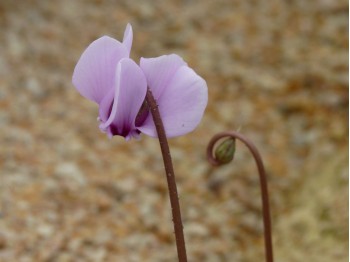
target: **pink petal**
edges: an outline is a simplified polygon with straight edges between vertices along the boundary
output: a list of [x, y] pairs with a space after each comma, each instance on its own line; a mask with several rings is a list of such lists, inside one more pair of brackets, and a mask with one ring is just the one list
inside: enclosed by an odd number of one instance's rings
[[155, 58], [141, 58], [140, 66], [144, 73], [146, 77], [148, 85], [151, 89], [154, 96], [157, 100], [165, 88], [169, 83], [177, 70], [182, 66], [187, 65], [180, 56], [173, 54], [171, 55], [165, 55]]
[[129, 52], [129, 55], [131, 50], [133, 38], [133, 33], [132, 26], [128, 23], [124, 33], [123, 42], [123, 43], [126, 47]]
[[103, 36], [90, 44], [81, 56], [74, 70], [72, 82], [82, 96], [99, 104], [103, 98], [112, 87], [113, 89], [115, 72], [117, 64], [121, 59], [129, 56], [129, 52], [123, 44], [112, 38], [107, 36]]
[[115, 88], [111, 88], [101, 101], [99, 105], [99, 115], [98, 120], [99, 120], [103, 123], [105, 123], [108, 119], [110, 115], [112, 107], [115, 94]]
[[[147, 83], [144, 74], [138, 65], [132, 60], [128, 58], [124, 58], [118, 63], [116, 71], [116, 79], [113, 105], [108, 118], [105, 122], [100, 125], [100, 128], [105, 131], [112, 133], [114, 135], [119, 135], [123, 136], [127, 139], [137, 135], [139, 133], [135, 126], [135, 119], [145, 98], [147, 87]], [[100, 104], [104, 107], [100, 113], [106, 113], [107, 107], [104, 103]], [[106, 104], [111, 98], [106, 98]], [[100, 115], [102, 122], [104, 117]]]
[[[168, 75], [169, 80], [164, 82], [169, 82], [163, 87], [163, 91], [157, 101], [165, 129], [167, 137], [173, 137], [183, 135], [194, 130], [199, 123], [202, 117], [208, 101], [208, 94], [206, 82], [190, 68], [186, 66], [182, 66], [177, 70], [173, 76]], [[141, 132], [153, 137], [157, 137], [155, 126], [151, 114], [149, 115], [143, 124], [138, 128]], [[153, 93], [153, 87], [149, 83], [149, 86]]]

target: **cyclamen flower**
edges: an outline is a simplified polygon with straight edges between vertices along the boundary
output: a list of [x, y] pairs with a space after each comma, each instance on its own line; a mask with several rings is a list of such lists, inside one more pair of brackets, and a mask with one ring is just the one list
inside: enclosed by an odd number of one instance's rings
[[206, 82], [199, 76], [184, 62], [182, 58], [174, 54], [151, 58], [141, 58], [140, 66], [129, 58], [133, 37], [132, 27], [128, 24], [125, 31], [122, 43], [108, 36], [104, 36], [92, 42], [82, 54], [75, 68], [73, 75], [73, 83], [81, 95], [99, 105], [99, 113], [100, 129], [111, 137], [115, 135], [123, 136], [128, 140], [133, 137], [138, 138], [141, 133], [157, 138], [156, 129], [151, 115], [148, 111], [145, 102], [147, 87], [151, 89], [153, 95], [157, 102], [167, 137], [173, 137], [182, 135], [192, 131], [199, 123], [203, 115], [208, 99]]

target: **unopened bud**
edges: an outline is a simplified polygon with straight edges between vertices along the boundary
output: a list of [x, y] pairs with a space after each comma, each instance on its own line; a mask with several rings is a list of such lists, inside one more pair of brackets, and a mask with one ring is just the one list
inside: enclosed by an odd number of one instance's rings
[[215, 157], [219, 164], [226, 164], [232, 161], [233, 160], [236, 146], [236, 140], [233, 138], [229, 138], [225, 140], [220, 144], [220, 145], [216, 147], [215, 152]]

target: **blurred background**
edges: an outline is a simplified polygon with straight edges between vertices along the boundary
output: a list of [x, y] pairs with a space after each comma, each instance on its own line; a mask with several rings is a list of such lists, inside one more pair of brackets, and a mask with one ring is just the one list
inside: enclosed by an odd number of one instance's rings
[[200, 126], [188, 135], [170, 140], [180, 196], [189, 261], [264, 261], [259, 182], [254, 162], [246, 149], [238, 143], [234, 164], [214, 169], [206, 162], [205, 151], [207, 143], [216, 132], [238, 129], [256, 143], [263, 156], [268, 173], [273, 223], [273, 236], [276, 261], [348, 261], [348, 1], [342, 0], [208, 1], [101, 1], [39, 1], [0, 1], [0, 261], [173, 261], [177, 260], [167, 189], [158, 141], [145, 136], [139, 141], [126, 142], [121, 136], [110, 139], [99, 131], [97, 120], [98, 107], [80, 96], [71, 83], [73, 69], [81, 54], [92, 41], [105, 34], [121, 40], [127, 23], [131, 23], [135, 32], [131, 57], [138, 61], [142, 57], [152, 57], [173, 53], [181, 55], [207, 82], [209, 90], [209, 103]]

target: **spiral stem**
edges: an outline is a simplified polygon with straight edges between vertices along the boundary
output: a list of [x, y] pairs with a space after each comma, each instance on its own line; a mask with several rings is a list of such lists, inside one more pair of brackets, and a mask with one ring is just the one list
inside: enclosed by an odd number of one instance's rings
[[207, 148], [207, 156], [208, 160], [212, 165], [217, 166], [222, 164], [213, 156], [213, 152], [215, 144], [221, 139], [225, 137], [229, 137], [240, 140], [242, 142], [248, 147], [254, 158], [257, 166], [259, 175], [261, 191], [263, 221], [264, 225], [265, 254], [266, 258], [266, 262], [273, 262], [273, 252], [271, 223], [269, 201], [268, 190], [267, 183], [266, 174], [262, 159], [260, 154], [258, 150], [252, 141], [251, 141], [243, 135], [235, 131], [229, 131], [216, 134], [210, 141]]

